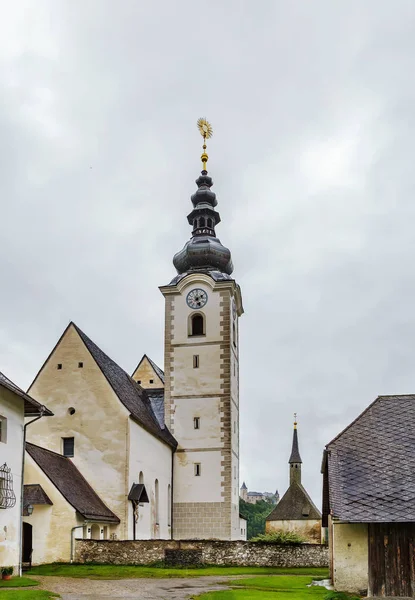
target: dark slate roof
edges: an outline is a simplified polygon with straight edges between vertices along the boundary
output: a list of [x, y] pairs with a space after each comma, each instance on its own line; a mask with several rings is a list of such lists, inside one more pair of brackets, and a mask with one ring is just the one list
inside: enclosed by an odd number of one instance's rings
[[149, 500], [147, 492], [144, 484], [133, 484], [131, 488], [128, 496], [128, 500], [133, 501], [135, 501], [141, 503], [149, 503]]
[[104, 503], [85, 479], [70, 459], [49, 450], [40, 447], [30, 443], [26, 443], [26, 450], [41, 469], [66, 500], [87, 520], [93, 520], [119, 523], [119, 519]]
[[[201, 270], [196, 270], [196, 272], [203, 273], [210, 276], [215, 282], [222, 281], [233, 281], [233, 278], [228, 274], [213, 270]], [[190, 275], [195, 273], [195, 271], [189, 271], [178, 275], [174, 277], [168, 285], [172, 286], [177, 284], [180, 280], [184, 279], [188, 275]]]
[[298, 435], [296, 427], [295, 429], [294, 427], [293, 436], [292, 451], [289, 459], [289, 463], [302, 463], [301, 457], [299, 452], [298, 439]]
[[247, 487], [245, 483], [245, 481], [244, 481], [241, 487], [241, 489], [247, 489]]
[[23, 506], [26, 507], [29, 505], [42, 505], [46, 504], [50, 505], [54, 504], [52, 502], [43, 489], [40, 484], [24, 484]]
[[162, 429], [165, 425], [164, 396], [164, 388], [147, 388], [145, 391], [150, 401], [152, 409]]
[[395, 395], [393, 396], [380, 396], [354, 421], [327, 446], [327, 460], [325, 484], [329, 498], [329, 507], [334, 517], [348, 522], [415, 522], [415, 395]]
[[266, 519], [268, 521], [291, 520], [317, 520], [321, 519], [321, 514], [302, 485], [295, 482], [293, 482], [277, 505]]
[[43, 414], [43, 416], [51, 416], [54, 414], [30, 396], [15, 384], [0, 371], [0, 385], [12, 392], [24, 400], [24, 415], [27, 417], [33, 416], [34, 417]]
[[156, 416], [153, 411], [152, 404], [146, 390], [142, 388], [118, 365], [110, 358], [84, 333], [73, 323], [73, 325], [117, 396], [131, 414], [132, 418], [136, 420], [143, 428], [172, 447], [177, 448], [177, 442], [165, 425], [161, 426]]

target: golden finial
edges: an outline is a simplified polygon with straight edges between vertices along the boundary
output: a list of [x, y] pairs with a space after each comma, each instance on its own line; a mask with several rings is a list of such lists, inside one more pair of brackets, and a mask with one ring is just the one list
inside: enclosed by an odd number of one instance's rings
[[206, 149], [206, 140], [212, 137], [213, 133], [213, 129], [210, 123], [204, 118], [199, 118], [197, 122], [198, 129], [204, 140], [203, 147], [203, 152], [201, 156], [202, 163], [204, 172], [207, 170], [206, 165], [207, 167], [208, 155]]
[[297, 429], [297, 413], [294, 413], [294, 429]]

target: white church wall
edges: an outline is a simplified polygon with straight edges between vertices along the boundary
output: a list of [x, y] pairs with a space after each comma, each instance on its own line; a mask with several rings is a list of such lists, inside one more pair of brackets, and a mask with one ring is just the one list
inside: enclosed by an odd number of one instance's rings
[[[129, 470], [128, 493], [133, 483], [144, 483], [150, 502], [138, 507], [138, 520], [136, 524], [136, 539], [152, 539], [156, 538], [171, 539], [171, 517], [168, 513], [170, 508], [168, 494], [168, 490], [171, 485], [172, 449], [149, 433], [130, 418], [129, 435], [130, 446], [129, 455]], [[132, 503], [128, 501], [128, 539], [133, 539], [133, 510]], [[157, 478], [159, 487], [158, 498], [158, 510], [159, 516], [158, 527], [156, 523], [156, 495], [155, 482]], [[140, 471], [144, 476], [140, 482]]]
[[[13, 489], [16, 499], [16, 504], [13, 508], [0, 509], [0, 566], [14, 566], [16, 575], [18, 569], [20, 554], [20, 525], [21, 503], [22, 464], [23, 442], [24, 408], [24, 401], [8, 390], [0, 386], [0, 416], [6, 419], [3, 429], [3, 436], [6, 429], [5, 441], [0, 441], [0, 466], [6, 463], [11, 472], [13, 479]], [[0, 478], [0, 487], [3, 482]]]
[[[58, 453], [62, 453], [62, 437], [74, 437], [75, 444], [74, 457], [71, 459], [96, 492], [120, 519], [121, 523], [117, 530], [118, 537], [127, 538], [127, 503], [125, 499], [128, 493], [126, 472], [127, 440], [129, 413], [118, 399], [73, 326], [68, 329], [47, 361], [28, 392], [36, 399], [47, 406], [54, 413], [53, 417], [42, 419], [28, 428], [28, 441]], [[70, 415], [69, 408], [75, 409], [75, 413]], [[58, 364], [62, 365], [61, 369], [56, 368]]]

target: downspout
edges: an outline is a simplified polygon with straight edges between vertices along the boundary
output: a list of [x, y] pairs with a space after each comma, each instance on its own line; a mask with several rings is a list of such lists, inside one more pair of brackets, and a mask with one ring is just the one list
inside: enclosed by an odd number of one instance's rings
[[170, 507], [171, 511], [170, 518], [170, 525], [171, 539], [174, 539], [173, 531], [173, 516], [174, 512], [173, 507], [173, 498], [174, 476], [174, 457], [175, 449], [172, 453], [171, 470], [171, 496]]
[[46, 407], [41, 405], [39, 416], [33, 419], [24, 425], [23, 430], [23, 446], [22, 459], [21, 480], [20, 507], [19, 530], [20, 547], [19, 558], [19, 576], [22, 577], [23, 547], [23, 507], [24, 485], [24, 471], [26, 444], [26, 428], [31, 424], [43, 417]]
[[89, 523], [86, 520], [82, 525], [74, 526], [71, 530], [71, 540], [70, 559], [70, 563], [73, 563], [74, 557], [74, 531], [79, 528], [82, 528]]

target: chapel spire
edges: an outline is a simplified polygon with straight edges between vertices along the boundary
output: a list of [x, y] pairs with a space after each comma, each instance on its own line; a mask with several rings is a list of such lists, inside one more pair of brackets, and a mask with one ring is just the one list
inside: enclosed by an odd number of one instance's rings
[[212, 126], [206, 119], [200, 118], [197, 123], [199, 131], [203, 137], [203, 149], [201, 157], [202, 165], [201, 174], [196, 181], [198, 188], [191, 198], [193, 209], [187, 217], [189, 223], [192, 227], [192, 237], [185, 245], [183, 249], [174, 256], [173, 263], [179, 275], [190, 271], [217, 271], [231, 275], [233, 268], [230, 250], [224, 247], [216, 236], [215, 227], [220, 221], [220, 214], [214, 209], [217, 205], [216, 195], [211, 189], [213, 182], [207, 171], [207, 164], [208, 158], [206, 142], [213, 134]]
[[294, 417], [294, 423], [293, 438], [291, 454], [289, 459], [290, 469], [290, 484], [294, 482], [301, 483], [301, 466], [302, 462], [301, 457], [299, 451], [298, 439], [297, 426], [297, 416], [295, 412]]

